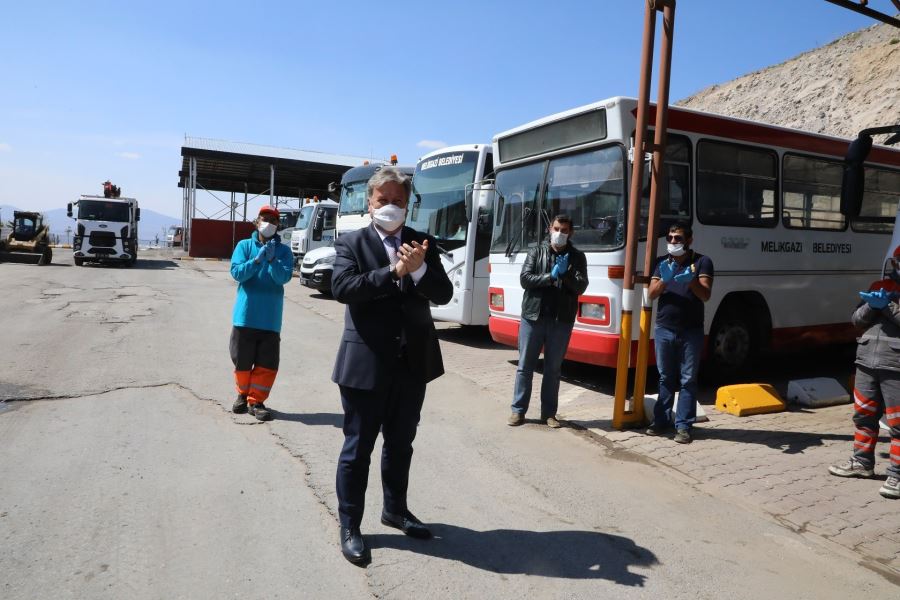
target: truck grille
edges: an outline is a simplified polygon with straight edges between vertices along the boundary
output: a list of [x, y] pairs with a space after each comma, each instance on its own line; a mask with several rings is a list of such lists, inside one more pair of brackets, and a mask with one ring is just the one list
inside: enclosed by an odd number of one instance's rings
[[90, 234], [89, 241], [91, 246], [102, 247], [114, 247], [116, 244], [116, 238], [114, 232], [103, 232], [95, 231]]

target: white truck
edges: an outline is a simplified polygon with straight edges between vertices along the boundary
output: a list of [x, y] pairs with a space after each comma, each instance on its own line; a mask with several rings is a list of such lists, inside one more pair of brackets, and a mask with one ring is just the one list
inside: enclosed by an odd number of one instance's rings
[[339, 205], [336, 201], [329, 200], [319, 201], [317, 198], [307, 200], [301, 209], [294, 228], [288, 241], [295, 260], [295, 264], [299, 267], [305, 254], [313, 249], [333, 245], [335, 237], [337, 216]]
[[[67, 205], [67, 215], [76, 219], [76, 229], [73, 242], [73, 258], [76, 266], [82, 266], [85, 262], [114, 263], [129, 267], [136, 263], [138, 251], [138, 222], [140, 218], [140, 210], [136, 199], [125, 197], [111, 197], [95, 195], [81, 195], [78, 200]], [[77, 215], [73, 216], [73, 210], [77, 210]]]
[[[368, 212], [367, 185], [369, 178], [387, 164], [380, 162], [352, 168], [345, 172], [341, 180], [335, 236], [339, 237], [344, 234], [366, 227], [372, 222]], [[300, 283], [324, 293], [330, 293], [332, 272], [335, 258], [335, 251], [332, 245], [311, 249], [303, 257], [300, 267]], [[410, 177], [413, 173], [415, 168], [408, 166], [396, 167]]]

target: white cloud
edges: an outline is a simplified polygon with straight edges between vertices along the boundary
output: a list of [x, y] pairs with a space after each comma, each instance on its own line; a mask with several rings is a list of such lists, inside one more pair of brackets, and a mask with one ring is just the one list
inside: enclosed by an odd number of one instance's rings
[[417, 147], [429, 149], [439, 149], [448, 146], [446, 142], [438, 140], [432, 140], [424, 139], [416, 143]]
[[119, 157], [130, 160], [136, 160], [142, 157], [141, 156], [141, 155], [137, 153], [133, 152], [121, 152], [117, 154]]
[[0, 142], [0, 152], [11, 152], [13, 147], [9, 144], [4, 142]]

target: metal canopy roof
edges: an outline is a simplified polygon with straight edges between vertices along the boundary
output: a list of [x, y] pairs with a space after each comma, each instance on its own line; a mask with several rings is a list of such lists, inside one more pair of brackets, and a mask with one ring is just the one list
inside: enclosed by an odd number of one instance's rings
[[269, 193], [271, 170], [274, 166], [274, 195], [288, 197], [326, 197], [328, 183], [339, 182], [343, 173], [352, 167], [362, 165], [368, 158], [223, 141], [186, 136], [184, 144], [181, 149], [182, 163], [179, 173], [178, 187], [184, 188], [190, 185], [190, 173], [189, 162], [192, 157], [196, 162], [196, 182], [198, 186], [211, 191], [244, 192], [254, 195]]

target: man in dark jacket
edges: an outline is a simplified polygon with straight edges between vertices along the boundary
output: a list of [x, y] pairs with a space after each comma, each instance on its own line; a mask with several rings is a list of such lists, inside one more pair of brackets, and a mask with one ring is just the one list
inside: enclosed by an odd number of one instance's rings
[[523, 265], [519, 280], [524, 290], [518, 342], [520, 355], [517, 369], [511, 415], [508, 420], [508, 426], [522, 425], [530, 401], [534, 368], [543, 346], [544, 352], [544, 365], [541, 392], [541, 420], [554, 429], [560, 426], [556, 417], [561, 365], [566, 352], [578, 309], [578, 297], [587, 289], [588, 281], [585, 255], [570, 243], [573, 235], [572, 220], [568, 215], [561, 214], [555, 217], [548, 229], [550, 239], [530, 250]]
[[[847, 462], [829, 467], [830, 474], [842, 477], [860, 477], [869, 478], [874, 476], [875, 447], [879, 433], [879, 419], [884, 416], [890, 429], [891, 441], [889, 456], [891, 461], [886, 469], [886, 479], [879, 491], [882, 496], [893, 499], [900, 498], [900, 309], [895, 296], [883, 289], [873, 292], [859, 292], [864, 302], [854, 313], [852, 319], [853, 325], [863, 332], [858, 341], [856, 360], [857, 367], [854, 386], [854, 453]], [[895, 277], [900, 281], [900, 273], [896, 273], [897, 261], [894, 259]]]
[[369, 208], [373, 221], [371, 226], [339, 237], [335, 245], [336, 255], [332, 280], [333, 297], [346, 305], [345, 326], [331, 379], [339, 385], [344, 415], [343, 431], [345, 438], [338, 464], [336, 482], [342, 554], [350, 562], [361, 565], [368, 563], [371, 555], [360, 532], [371, 453], [380, 430], [383, 440], [381, 467], [383, 494], [382, 523], [401, 530], [410, 537], [429, 538], [431, 532], [407, 508], [408, 479], [415, 435], [428, 382], [444, 374], [438, 339], [430, 312], [430, 302], [440, 305], [452, 300], [453, 287], [442, 266], [434, 238], [403, 225], [411, 189], [411, 180], [398, 169], [386, 166], [370, 178], [367, 188]]

